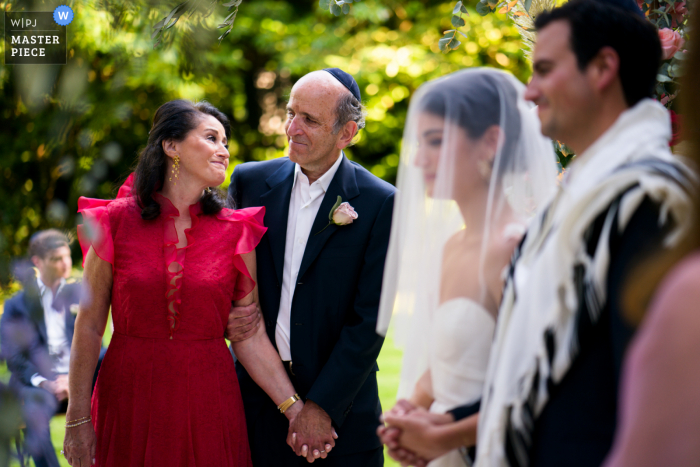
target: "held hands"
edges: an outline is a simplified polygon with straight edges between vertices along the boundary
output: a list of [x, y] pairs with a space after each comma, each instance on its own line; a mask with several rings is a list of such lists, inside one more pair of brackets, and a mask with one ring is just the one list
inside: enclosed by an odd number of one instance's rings
[[390, 456], [404, 466], [412, 465], [423, 467], [430, 461], [448, 452], [449, 448], [445, 449], [441, 441], [442, 425], [453, 422], [453, 417], [448, 414], [433, 414], [422, 408], [413, 406], [409, 401], [399, 400], [393, 409], [383, 415], [383, 419], [388, 426], [379, 426], [377, 433], [383, 443], [387, 445]]
[[[305, 457], [310, 464], [319, 458], [325, 458], [335, 445], [335, 440], [338, 436], [333, 427], [330, 417], [319, 405], [308, 399], [300, 410], [294, 406], [301, 406], [299, 401], [284, 413], [290, 418], [290, 425], [288, 433], [287, 442], [297, 455]], [[297, 412], [292, 412], [294, 408]]]
[[49, 392], [55, 396], [59, 403], [69, 398], [68, 375], [58, 375], [54, 381], [46, 380], [40, 383], [39, 387]]
[[73, 467], [86, 467], [95, 464], [96, 442], [96, 436], [92, 422], [70, 428], [66, 428], [66, 432], [63, 447], [63, 453], [69, 464]]
[[225, 337], [232, 342], [238, 342], [243, 341], [253, 336], [256, 332], [261, 322], [262, 314], [260, 309], [256, 302], [250, 305], [239, 307], [232, 307], [229, 314]]

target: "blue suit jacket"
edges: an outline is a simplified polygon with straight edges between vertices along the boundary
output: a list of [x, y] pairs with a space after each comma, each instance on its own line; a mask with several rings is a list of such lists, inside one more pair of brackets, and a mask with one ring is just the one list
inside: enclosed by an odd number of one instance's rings
[[[23, 290], [5, 302], [4, 311], [0, 320], [0, 337], [2, 356], [7, 362], [11, 375], [10, 386], [17, 388], [24, 386], [31, 386], [31, 378], [36, 372], [49, 379], [55, 377], [51, 372], [48, 350], [48, 340], [43, 308], [36, 282], [30, 282]], [[72, 341], [74, 331], [75, 317], [70, 311], [71, 305], [78, 304], [80, 297], [80, 284], [74, 283], [68, 283], [60, 291], [53, 303], [54, 307], [65, 312], [65, 327], [69, 346]]]
[[[340, 437], [332, 454], [341, 455], [369, 450], [381, 446], [375, 432], [381, 412], [376, 380], [377, 358], [384, 340], [375, 332], [384, 266], [389, 239], [395, 187], [379, 179], [357, 164], [343, 158], [318, 211], [302, 259], [291, 309], [291, 350], [296, 390], [302, 398], [314, 401], [330, 415]], [[229, 194], [237, 208], [266, 206], [265, 224], [269, 228], [257, 248], [257, 271], [260, 301], [270, 342], [275, 345], [275, 330], [280, 301], [288, 214], [295, 164], [285, 157], [269, 161], [245, 163], [237, 166], [231, 178]], [[249, 423], [265, 407], [274, 407], [274, 403], [254, 384], [242, 366], [238, 364], [237, 369]], [[325, 227], [331, 210], [338, 196], [352, 205], [360, 217], [350, 225]], [[272, 448], [279, 444], [289, 451], [284, 440], [268, 440]]]

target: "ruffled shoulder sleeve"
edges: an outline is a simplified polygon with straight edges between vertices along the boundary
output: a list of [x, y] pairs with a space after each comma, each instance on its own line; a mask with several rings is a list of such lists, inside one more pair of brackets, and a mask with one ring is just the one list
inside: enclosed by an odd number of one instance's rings
[[[83, 217], [83, 224], [78, 226], [77, 232], [79, 241], [83, 255], [83, 267], [88, 251], [92, 245], [95, 252], [101, 259], [110, 263], [114, 268], [114, 247], [109, 215], [109, 205], [115, 200], [105, 200], [80, 197], [78, 200], [78, 213], [81, 213]], [[126, 180], [118, 192], [117, 199], [124, 198], [131, 196], [131, 189], [133, 185], [134, 174], [131, 174]]]
[[227, 209], [223, 209], [215, 216], [221, 220], [237, 223], [240, 228], [240, 235], [234, 246], [234, 264], [240, 273], [237, 276], [234, 293], [233, 300], [237, 300], [241, 299], [250, 293], [255, 288], [255, 283], [250, 274], [241, 256], [240, 255], [253, 251], [259, 243], [267, 229], [264, 225], [264, 221], [265, 207], [254, 207], [237, 210]]

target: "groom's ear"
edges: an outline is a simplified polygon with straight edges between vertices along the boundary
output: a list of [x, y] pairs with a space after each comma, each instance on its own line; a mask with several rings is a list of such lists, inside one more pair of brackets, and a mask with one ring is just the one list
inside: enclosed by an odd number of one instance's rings
[[339, 133], [339, 138], [337, 142], [336, 147], [341, 150], [350, 145], [358, 131], [358, 127], [357, 123], [353, 121], [347, 122]]

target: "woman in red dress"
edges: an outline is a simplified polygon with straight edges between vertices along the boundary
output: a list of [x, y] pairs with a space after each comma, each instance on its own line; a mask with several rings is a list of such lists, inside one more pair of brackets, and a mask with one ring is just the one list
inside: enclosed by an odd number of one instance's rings
[[[221, 466], [242, 467], [251, 465], [244, 412], [233, 359], [223, 339], [231, 305], [247, 305], [258, 299], [255, 278], [255, 248], [266, 230], [263, 224], [264, 208], [227, 209], [216, 187], [224, 181], [229, 157], [227, 142], [231, 130], [226, 116], [209, 104], [179, 100], [166, 103], [157, 110], [147, 146], [141, 154], [137, 168], [113, 201], [80, 198], [78, 207], [85, 220], [78, 233], [84, 256], [86, 294], [76, 321], [70, 367], [70, 395], [64, 451], [71, 466]], [[261, 323], [254, 337], [233, 345], [234, 353], [255, 380], [279, 406], [296, 393]], [[114, 332], [91, 400], [92, 378], [111, 304]], [[284, 412], [290, 420], [303, 408], [301, 400]]]

